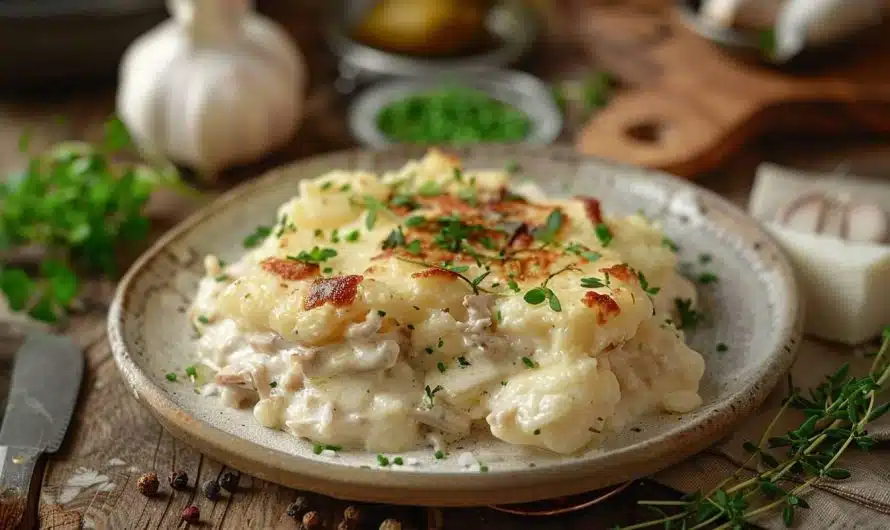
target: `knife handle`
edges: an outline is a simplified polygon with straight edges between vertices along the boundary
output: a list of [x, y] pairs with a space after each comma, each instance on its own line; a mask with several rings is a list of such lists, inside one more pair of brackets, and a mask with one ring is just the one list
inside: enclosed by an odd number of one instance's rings
[[5, 529], [17, 528], [22, 522], [29, 511], [29, 492], [34, 473], [35, 467], [42, 453], [40, 449], [29, 447], [5, 446], [0, 445], [0, 528]]

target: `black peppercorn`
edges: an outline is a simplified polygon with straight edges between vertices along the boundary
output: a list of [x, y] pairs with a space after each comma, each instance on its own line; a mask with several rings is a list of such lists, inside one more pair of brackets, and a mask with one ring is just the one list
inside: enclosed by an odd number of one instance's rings
[[314, 511], [309, 511], [303, 515], [302, 519], [302, 523], [306, 528], [308, 530], [316, 530], [322, 527], [323, 521], [321, 516], [318, 512]]
[[295, 519], [300, 518], [308, 511], [310, 510], [310, 503], [306, 497], [301, 496], [296, 498], [296, 500], [288, 506], [287, 511], [287, 515]]
[[188, 476], [185, 472], [181, 471], [174, 471], [169, 474], [168, 481], [171, 487], [176, 490], [184, 490], [188, 488]]
[[211, 500], [217, 500], [221, 497], [221, 493], [220, 484], [215, 480], [211, 479], [206, 481], [205, 481], [202, 487], [202, 490], [205, 497]]
[[157, 493], [159, 486], [159, 481], [156, 472], [151, 472], [141, 475], [137, 482], [137, 488], [140, 493], [146, 496], [152, 496]]
[[239, 476], [236, 474], [228, 471], [223, 473], [219, 480], [219, 485], [224, 489], [229, 492], [234, 493], [238, 486]]
[[197, 523], [200, 519], [200, 511], [198, 507], [194, 505], [191, 505], [184, 509], [181, 516], [184, 521], [191, 523]]

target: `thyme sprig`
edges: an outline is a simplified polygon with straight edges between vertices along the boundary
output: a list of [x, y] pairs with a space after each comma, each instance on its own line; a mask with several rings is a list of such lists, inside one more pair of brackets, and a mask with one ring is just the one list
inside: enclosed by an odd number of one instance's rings
[[[619, 529], [636, 530], [655, 527], [694, 530], [706, 528], [732, 529], [749, 527], [757, 516], [780, 510], [784, 524], [791, 527], [797, 510], [810, 508], [803, 495], [819, 481], [842, 480], [850, 477], [849, 471], [837, 465], [841, 457], [851, 449], [869, 450], [876, 443], [866, 430], [868, 424], [890, 411], [890, 401], [879, 404], [878, 400], [890, 376], [890, 328], [885, 328], [882, 343], [867, 374], [861, 377], [851, 376], [849, 364], [844, 364], [817, 387], [804, 393], [793, 385], [789, 395], [756, 444], [749, 442], [743, 444], [744, 450], [750, 455], [738, 470], [707, 492], [697, 492], [679, 501], [639, 501], [639, 504], [656, 509], [662, 517]], [[797, 428], [777, 436], [772, 431], [790, 408], [801, 409], [806, 418]], [[745, 470], [758, 462], [762, 471], [745, 477]]]

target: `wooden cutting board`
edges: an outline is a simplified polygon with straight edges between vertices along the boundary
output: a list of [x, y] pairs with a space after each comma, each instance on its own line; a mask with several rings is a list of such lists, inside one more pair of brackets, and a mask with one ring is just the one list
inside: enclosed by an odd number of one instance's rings
[[581, 38], [597, 65], [615, 74], [627, 86], [604, 109], [593, 116], [577, 137], [577, 147], [581, 152], [631, 164], [661, 169], [689, 178], [711, 169], [748, 141], [768, 133], [865, 134], [890, 134], [890, 27], [884, 27], [846, 49], [842, 49], [798, 71], [784, 71], [745, 62], [722, 51], [684, 26], [672, 3], [655, 0], [633, 0], [624, 2], [604, 1], [573, 2], [576, 37]]

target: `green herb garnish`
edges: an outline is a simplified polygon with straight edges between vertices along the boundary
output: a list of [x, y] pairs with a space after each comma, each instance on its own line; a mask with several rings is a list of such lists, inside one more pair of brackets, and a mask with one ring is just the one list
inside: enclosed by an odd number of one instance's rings
[[699, 274], [697, 279], [699, 283], [704, 285], [716, 283], [719, 279], [715, 274], [707, 272]]
[[721, 353], [724, 352], [728, 351], [728, 346], [724, 343], [721, 342], [716, 345], [716, 351]]
[[563, 223], [563, 215], [561, 211], [555, 208], [548, 216], [543, 227], [538, 228], [534, 232], [534, 237], [539, 240], [548, 243], [552, 243]]
[[613, 239], [613, 235], [609, 227], [604, 223], [599, 223], [595, 228], [595, 234], [603, 247], [605, 247], [609, 245]]
[[166, 374], [166, 379], [171, 382], [176, 382], [177, 380], [177, 376], [175, 373], [171, 372]]
[[331, 248], [321, 248], [316, 246], [308, 252], [306, 251], [302, 251], [296, 256], [287, 256], [288, 259], [310, 263], [321, 263], [329, 259], [338, 256], [337, 251]]
[[243, 240], [243, 246], [248, 249], [257, 247], [272, 233], [272, 227], [262, 225], [256, 227], [254, 231]]
[[458, 365], [463, 368], [466, 367], [471, 366], [471, 363], [463, 356], [458, 356], [457, 359]]
[[698, 324], [704, 320], [704, 315], [692, 308], [692, 303], [691, 299], [684, 299], [676, 298], [674, 301], [676, 310], [680, 319], [680, 322], [676, 324], [678, 329], [694, 329]]
[[528, 357], [522, 357], [521, 360], [526, 367], [530, 369], [539, 367], [538, 363]]
[[444, 389], [441, 385], [436, 385], [436, 387], [431, 389], [430, 385], [426, 385], [424, 391], [425, 389], [425, 398], [429, 407], [433, 407], [434, 404], [435, 394]]
[[653, 296], [657, 294], [661, 289], [658, 287], [650, 287], [649, 283], [645, 276], [642, 272], [638, 272], [638, 277], [641, 287], [648, 295]]

